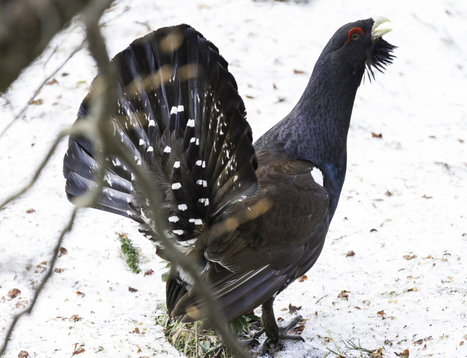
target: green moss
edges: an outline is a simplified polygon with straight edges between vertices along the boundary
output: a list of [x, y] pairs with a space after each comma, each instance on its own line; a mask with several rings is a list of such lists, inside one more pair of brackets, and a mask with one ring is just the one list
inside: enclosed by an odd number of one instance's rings
[[128, 234], [118, 233], [117, 234], [119, 237], [121, 244], [121, 249], [126, 262], [131, 269], [133, 273], [138, 273], [142, 270], [139, 267], [139, 253], [137, 249], [133, 245], [131, 241], [128, 237]]
[[[228, 350], [223, 343], [218, 337], [214, 329], [204, 330], [200, 330], [196, 327], [200, 327], [203, 321], [187, 323], [182, 323], [172, 319], [166, 314], [166, 309], [164, 305], [158, 304], [158, 310], [163, 312], [156, 316], [156, 324], [164, 327], [165, 334], [170, 343], [179, 351], [188, 357], [223, 358], [230, 358], [234, 357]], [[248, 314], [231, 321], [230, 324], [232, 331], [240, 336], [248, 332], [252, 325], [256, 325], [260, 321], [259, 317], [252, 314]]]

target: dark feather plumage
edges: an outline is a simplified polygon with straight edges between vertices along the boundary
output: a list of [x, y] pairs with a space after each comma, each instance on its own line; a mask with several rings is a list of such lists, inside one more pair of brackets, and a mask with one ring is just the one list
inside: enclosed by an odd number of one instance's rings
[[[226, 320], [233, 319], [263, 304], [263, 324], [269, 341], [289, 337], [278, 328], [272, 309], [274, 297], [313, 266], [320, 254], [332, 218], [336, 209], [346, 170], [346, 141], [355, 95], [366, 69], [374, 78], [373, 67], [380, 71], [392, 61], [394, 47], [378, 36], [373, 37], [373, 18], [345, 25], [338, 30], [327, 44], [318, 60], [303, 96], [290, 114], [272, 128], [253, 145], [251, 129], [247, 122], [244, 104], [237, 91], [237, 85], [218, 49], [187, 24], [161, 29], [135, 41], [112, 60], [117, 73], [119, 96], [117, 110], [110, 119], [117, 141], [134, 156], [135, 161], [150, 171], [155, 186], [151, 189], [159, 194], [172, 238], [197, 265], [202, 276], [210, 286]], [[106, 160], [106, 173], [104, 187], [96, 208], [129, 217], [141, 223], [143, 232], [157, 243], [152, 223], [146, 219], [151, 209], [128, 168], [119, 158], [109, 156]], [[68, 151], [64, 159], [64, 174], [67, 180], [66, 192], [70, 200], [83, 195], [92, 185], [97, 164], [91, 140], [84, 136], [70, 137]], [[197, 294], [188, 275], [173, 264], [167, 283], [167, 306], [170, 314], [186, 322], [204, 318], [203, 301]], [[90, 98], [94, 95], [92, 90], [80, 107], [77, 121], [86, 120]], [[164, 258], [164, 250], [158, 246], [157, 252]]]

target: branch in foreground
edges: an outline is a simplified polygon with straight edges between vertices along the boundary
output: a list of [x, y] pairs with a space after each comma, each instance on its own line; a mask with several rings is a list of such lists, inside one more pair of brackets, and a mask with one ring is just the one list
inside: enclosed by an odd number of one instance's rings
[[86, 5], [92, 0], [45, 0], [41, 1], [33, 0], [16, 0], [12, 1], [0, 1], [0, 38], [0, 92], [4, 92], [13, 81], [18, 77], [20, 72], [30, 64], [36, 57], [40, 55], [54, 35], [59, 31]]

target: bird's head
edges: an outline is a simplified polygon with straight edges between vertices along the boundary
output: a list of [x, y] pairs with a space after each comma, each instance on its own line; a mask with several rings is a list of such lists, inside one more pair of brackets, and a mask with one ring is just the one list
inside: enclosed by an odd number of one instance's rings
[[375, 19], [370, 18], [365, 20], [361, 20], [347, 24], [338, 29], [326, 46], [322, 55], [326, 57], [330, 56], [332, 62], [343, 71], [348, 73], [349, 69], [356, 77], [362, 76], [366, 67], [370, 81], [374, 76], [373, 67], [383, 73], [385, 66], [391, 63], [394, 57], [392, 53], [396, 47], [390, 44], [381, 37], [392, 30], [387, 28], [377, 29], [382, 24], [389, 21], [387, 18], [381, 17]]

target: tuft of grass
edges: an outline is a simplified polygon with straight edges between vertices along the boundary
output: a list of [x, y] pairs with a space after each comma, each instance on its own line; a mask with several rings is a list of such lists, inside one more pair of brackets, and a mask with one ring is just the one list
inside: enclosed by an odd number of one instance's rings
[[372, 350], [362, 347], [360, 343], [356, 344], [352, 340], [348, 340], [343, 342], [346, 350], [346, 352], [342, 351], [337, 344], [329, 331], [327, 331], [329, 337], [334, 344], [336, 350], [330, 349], [328, 346], [327, 348], [329, 352], [324, 356], [325, 358], [332, 354], [339, 358], [383, 358], [384, 356], [381, 348], [376, 349]]
[[[214, 329], [204, 330], [199, 330], [198, 327], [204, 321], [186, 323], [182, 323], [172, 319], [167, 315], [165, 306], [158, 303], [158, 310], [163, 312], [155, 317], [157, 325], [164, 327], [165, 334], [169, 342], [179, 351], [189, 358], [193, 357], [196, 358], [200, 357], [207, 358], [234, 358], [232, 354], [224, 345], [217, 335]], [[251, 328], [256, 329], [257, 324], [260, 322], [260, 318], [251, 313], [229, 322], [233, 332], [240, 336], [246, 336]]]
[[134, 246], [126, 233], [116, 233], [119, 237], [121, 244], [121, 249], [125, 260], [133, 273], [138, 273], [142, 270], [139, 267], [139, 253], [136, 247]]

